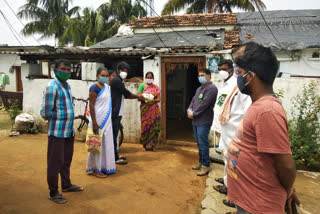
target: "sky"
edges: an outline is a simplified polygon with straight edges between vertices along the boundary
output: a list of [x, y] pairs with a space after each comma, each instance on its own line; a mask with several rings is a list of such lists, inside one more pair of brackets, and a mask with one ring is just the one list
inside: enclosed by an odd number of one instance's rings
[[[35, 35], [32, 37], [30, 36], [26, 37], [21, 34], [21, 30], [23, 26], [15, 15], [6, 4], [5, 1], [9, 4], [13, 11], [17, 13], [18, 9], [26, 3], [26, 0], [4, 0], [0, 0], [1, 9], [0, 9], [14, 30], [19, 33], [18, 42], [11, 31], [0, 12], [0, 27], [1, 31], [0, 38], [0, 45], [7, 44], [10, 46], [21, 46], [44, 45], [54, 45], [54, 39], [49, 39], [39, 40], [40, 35]], [[314, 9], [320, 9], [320, 0], [263, 0], [268, 10], [291, 10]], [[109, 0], [73, 0], [73, 6], [90, 7], [95, 9], [103, 3], [107, 2]], [[167, 0], [154, 0], [155, 4], [155, 11], [160, 15], [163, 8]], [[26, 20], [22, 20], [23, 25], [29, 22]], [[184, 11], [183, 10], [178, 13], [183, 15]], [[238, 12], [236, 9], [234, 12]]]

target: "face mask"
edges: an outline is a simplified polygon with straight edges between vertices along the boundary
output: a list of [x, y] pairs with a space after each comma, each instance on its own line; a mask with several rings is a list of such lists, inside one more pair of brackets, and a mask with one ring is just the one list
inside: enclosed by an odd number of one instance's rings
[[155, 81], [152, 79], [145, 79], [145, 83], [150, 84], [151, 84]]
[[120, 72], [120, 76], [123, 80], [124, 79], [127, 77], [127, 72], [122, 72], [124, 71]]
[[198, 77], [199, 81], [201, 84], [205, 84], [207, 81], [205, 76], [200, 76], [202, 77]]
[[69, 79], [71, 77], [71, 73], [67, 73], [63, 72], [58, 69], [56, 69], [56, 75], [61, 81], [65, 81]]
[[109, 80], [109, 78], [107, 77], [99, 77], [99, 82], [104, 84], [108, 82]]
[[224, 70], [220, 70], [219, 73], [220, 77], [224, 80], [225, 80], [229, 77], [229, 73], [228, 72]]
[[248, 73], [246, 73], [246, 74], [242, 76], [238, 75], [237, 80], [237, 84], [239, 89], [241, 93], [249, 95], [251, 94], [250, 88], [248, 87], [248, 83], [246, 83], [246, 80], [245, 80]]

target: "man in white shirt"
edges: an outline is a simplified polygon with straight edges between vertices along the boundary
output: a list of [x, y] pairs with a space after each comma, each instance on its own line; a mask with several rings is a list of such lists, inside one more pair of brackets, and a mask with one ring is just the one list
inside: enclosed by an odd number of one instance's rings
[[214, 109], [214, 120], [211, 129], [213, 131], [216, 144], [218, 144], [220, 139], [221, 127], [219, 119], [220, 112], [221, 114], [222, 107], [226, 98], [237, 84], [237, 80], [235, 76], [233, 75], [234, 73], [233, 64], [232, 60], [222, 60], [219, 64], [219, 72], [220, 76], [223, 81], [223, 84], [221, 89], [219, 88], [217, 99]]

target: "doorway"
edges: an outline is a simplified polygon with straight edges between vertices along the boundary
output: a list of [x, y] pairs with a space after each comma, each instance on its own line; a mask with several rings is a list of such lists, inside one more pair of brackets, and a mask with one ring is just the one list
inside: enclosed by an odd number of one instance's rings
[[192, 124], [192, 120], [187, 118], [187, 110], [196, 91], [200, 84], [198, 80], [198, 71], [205, 66], [205, 57], [174, 57], [170, 58], [166, 58], [162, 59], [162, 81], [162, 90], [162, 102], [161, 106], [162, 114], [162, 136], [163, 140], [168, 140], [190, 142], [195, 142], [193, 135]]

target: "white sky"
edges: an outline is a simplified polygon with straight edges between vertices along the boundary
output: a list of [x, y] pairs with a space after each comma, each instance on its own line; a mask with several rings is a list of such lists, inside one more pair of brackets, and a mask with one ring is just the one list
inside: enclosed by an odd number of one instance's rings
[[[268, 10], [291, 10], [314, 9], [320, 9], [320, 0], [263, 0]], [[39, 45], [32, 37], [24, 37], [20, 32], [23, 27], [13, 13], [6, 4], [4, 0], [0, 0], [0, 9], [4, 14], [7, 18], [10, 23], [13, 27], [20, 35], [25, 41], [20, 41], [24, 46], [31, 45]], [[1, 14], [0, 15], [0, 27], [1, 31], [0, 38], [0, 44], [17, 45], [21, 45], [14, 36], [10, 30]], [[73, 6], [89, 7], [96, 8], [109, 0], [73, 0]], [[26, 3], [26, 0], [6, 0], [13, 10], [17, 12], [19, 8]], [[155, 0], [155, 9], [159, 15], [167, 0]], [[38, 40], [42, 45], [46, 44], [50, 45], [54, 45], [53, 39], [47, 39], [45, 40]], [[40, 36], [38, 35], [33, 35], [37, 40]], [[27, 23], [29, 21], [23, 20], [23, 23]]]

